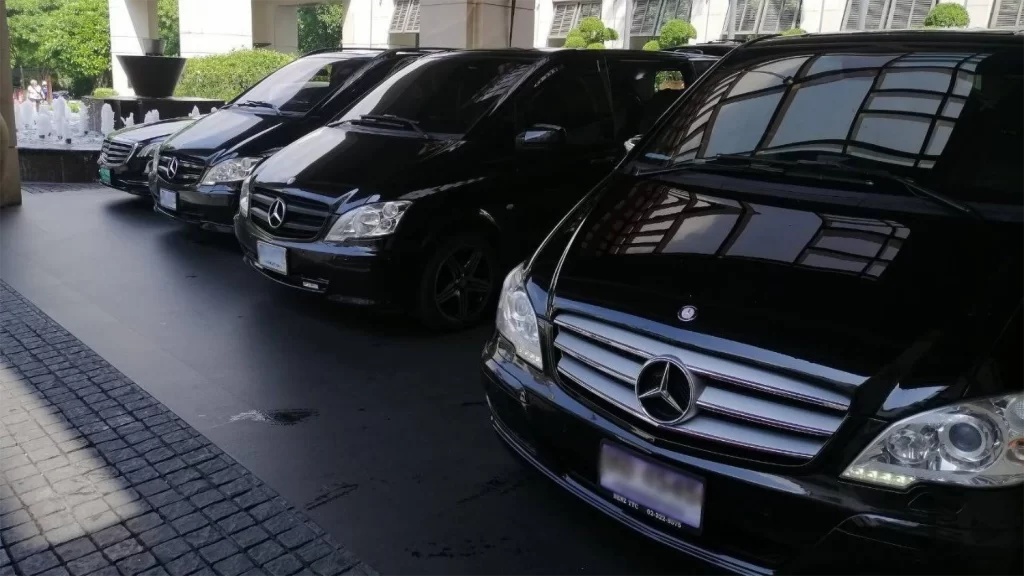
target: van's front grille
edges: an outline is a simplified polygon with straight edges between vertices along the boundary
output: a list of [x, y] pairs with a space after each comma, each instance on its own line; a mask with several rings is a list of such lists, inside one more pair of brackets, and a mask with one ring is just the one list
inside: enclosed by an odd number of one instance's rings
[[[555, 317], [557, 369], [562, 384], [570, 388], [578, 387], [634, 417], [642, 419], [670, 441], [683, 441], [689, 437], [796, 460], [808, 460], [816, 455], [824, 444], [837, 430], [849, 408], [850, 398], [845, 394], [815, 382], [782, 374], [686, 348], [589, 317], [563, 312]], [[670, 356], [687, 367], [694, 380], [692, 384], [696, 397], [692, 415], [680, 423], [669, 425], [661, 424], [644, 413], [636, 394], [636, 381], [645, 361], [658, 356]]]
[[[276, 237], [307, 240], [315, 238], [331, 215], [330, 207], [325, 203], [292, 195], [283, 194], [264, 188], [254, 188], [250, 194], [250, 216], [252, 221], [263, 230]], [[276, 228], [270, 222], [271, 207], [279, 198], [283, 203], [283, 219], [279, 222], [275, 219]]]
[[109, 166], [120, 166], [126, 164], [135, 150], [135, 144], [116, 140], [109, 138], [105, 138], [102, 144], [101, 153], [98, 163]]
[[167, 181], [176, 183], [189, 184], [198, 183], [205, 170], [205, 163], [192, 159], [170, 155], [163, 155], [159, 156], [158, 173]]

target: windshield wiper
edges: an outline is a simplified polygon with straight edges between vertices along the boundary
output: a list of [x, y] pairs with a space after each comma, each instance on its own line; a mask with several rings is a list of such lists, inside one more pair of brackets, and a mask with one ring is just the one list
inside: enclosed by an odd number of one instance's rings
[[395, 124], [404, 126], [418, 133], [425, 139], [430, 139], [429, 134], [420, 127], [418, 121], [390, 114], [362, 114], [358, 120], [373, 123], [378, 123]]
[[272, 103], [264, 101], [256, 100], [246, 100], [235, 104], [235, 106], [266, 108], [274, 110], [280, 116], [280, 111], [278, 106]]
[[[634, 176], [651, 176], [704, 167], [748, 169], [778, 173], [786, 173], [792, 169], [825, 168], [844, 172], [855, 178], [859, 182], [869, 185], [875, 185], [871, 178], [883, 179], [901, 184], [912, 196], [925, 199], [961, 213], [980, 218], [979, 214], [970, 206], [920, 184], [909, 178], [893, 174], [882, 170], [853, 166], [834, 160], [785, 160], [736, 154], [719, 154], [712, 158], [704, 159], [697, 159], [674, 166], [643, 171], [635, 171]], [[732, 161], [740, 161], [742, 164], [720, 164], [721, 160]], [[824, 175], [807, 173], [809, 176], [826, 177]]]

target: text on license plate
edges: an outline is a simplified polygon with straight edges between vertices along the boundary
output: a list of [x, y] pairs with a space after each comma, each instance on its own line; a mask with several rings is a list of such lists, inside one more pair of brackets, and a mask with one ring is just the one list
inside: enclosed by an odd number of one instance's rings
[[287, 264], [287, 253], [284, 247], [278, 246], [260, 241], [257, 241], [257, 255], [259, 265], [263, 267], [286, 275], [288, 273]]
[[666, 524], [679, 528], [683, 525], [700, 529], [702, 521], [702, 509], [704, 497], [704, 485], [702, 480], [648, 461], [612, 444], [606, 442], [601, 444], [599, 464], [600, 484], [613, 493], [615, 500]]
[[171, 190], [161, 189], [159, 191], [159, 202], [161, 206], [170, 210], [177, 210], [177, 193]]

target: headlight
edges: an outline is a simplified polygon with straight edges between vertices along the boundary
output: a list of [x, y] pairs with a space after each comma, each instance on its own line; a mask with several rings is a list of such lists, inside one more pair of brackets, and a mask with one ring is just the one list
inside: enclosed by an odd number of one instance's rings
[[254, 168], [258, 165], [262, 158], [250, 157], [244, 157], [242, 158], [235, 158], [218, 163], [207, 170], [202, 180], [202, 184], [207, 185], [240, 181], [250, 174]]
[[508, 274], [504, 281], [499, 300], [496, 322], [498, 332], [512, 343], [518, 356], [538, 369], [543, 369], [536, 315], [523, 285], [523, 265], [521, 264]]
[[243, 216], [247, 216], [249, 212], [249, 207], [251, 187], [252, 176], [247, 176], [242, 182], [240, 191], [239, 206], [239, 213]]
[[141, 158], [146, 158], [150, 157], [159, 145], [161, 143], [157, 142], [158, 143], [152, 143], [145, 146], [138, 152], [137, 156]]
[[340, 242], [350, 238], [365, 238], [385, 236], [394, 233], [401, 219], [411, 204], [411, 201], [394, 201], [364, 205], [349, 211], [340, 216], [326, 236], [325, 241]]
[[920, 482], [942, 483], [978, 487], [993, 487], [1020, 484], [1024, 479], [1024, 394], [1014, 394], [969, 401], [919, 414], [893, 424], [869, 445], [842, 474], [844, 478], [887, 486], [904, 487]]

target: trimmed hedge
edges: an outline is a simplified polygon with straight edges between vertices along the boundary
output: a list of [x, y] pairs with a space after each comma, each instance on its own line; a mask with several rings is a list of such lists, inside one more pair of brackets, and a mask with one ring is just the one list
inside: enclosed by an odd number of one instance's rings
[[238, 50], [230, 53], [191, 58], [187, 61], [174, 95], [218, 99], [227, 102], [259, 81], [272, 72], [294, 60], [293, 55], [262, 49]]
[[947, 3], [939, 3], [928, 13], [924, 21], [924, 27], [957, 28], [963, 28], [968, 26], [970, 22], [969, 14], [965, 8], [959, 4]]
[[108, 87], [98, 87], [93, 90], [92, 95], [97, 98], [107, 98], [117, 96], [119, 95], [117, 91], [112, 88]]
[[796, 27], [798, 28], [792, 28], [785, 31], [780, 34], [783, 36], [787, 36], [807, 34], [803, 29]]

